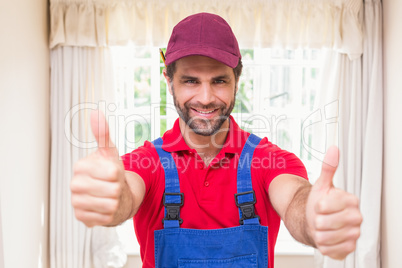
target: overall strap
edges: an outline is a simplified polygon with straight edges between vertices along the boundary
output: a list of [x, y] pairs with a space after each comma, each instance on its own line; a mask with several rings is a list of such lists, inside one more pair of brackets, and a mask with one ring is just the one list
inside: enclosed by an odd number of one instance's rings
[[236, 204], [239, 208], [240, 224], [259, 224], [259, 216], [255, 215], [255, 210], [254, 205], [256, 202], [255, 192], [254, 192], [252, 187], [251, 172], [251, 165], [254, 151], [257, 146], [260, 142], [261, 138], [253, 134], [250, 134], [242, 150], [239, 161], [237, 171], [237, 194], [235, 194], [235, 200]]
[[164, 228], [178, 228], [182, 222], [182, 220], [180, 217], [180, 208], [183, 204], [184, 200], [184, 196], [183, 193], [180, 193], [180, 187], [178, 173], [177, 168], [171, 153], [165, 151], [162, 148], [163, 141], [161, 137], [151, 142], [153, 143], [158, 154], [163, 168], [165, 173], [165, 192], [163, 196], [163, 203], [165, 207], [165, 216], [163, 222]]

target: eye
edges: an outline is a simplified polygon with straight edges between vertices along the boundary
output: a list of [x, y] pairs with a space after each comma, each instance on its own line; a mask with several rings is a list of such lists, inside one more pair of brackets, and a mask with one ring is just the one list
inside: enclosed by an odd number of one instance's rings
[[184, 82], [187, 84], [195, 84], [198, 82], [195, 80], [185, 80]]
[[222, 84], [227, 82], [225, 80], [217, 79], [219, 80], [215, 80], [214, 83], [217, 84]]

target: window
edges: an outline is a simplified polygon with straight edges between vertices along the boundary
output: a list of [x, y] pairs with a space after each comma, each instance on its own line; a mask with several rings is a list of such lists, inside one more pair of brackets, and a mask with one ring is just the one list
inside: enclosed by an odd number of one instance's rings
[[[242, 51], [244, 69], [240, 81], [236, 102], [232, 115], [241, 127], [262, 137], [267, 136], [269, 140], [281, 147], [298, 155], [305, 164], [309, 174], [309, 178], [317, 178], [319, 174], [320, 163], [304, 150], [305, 146], [311, 147], [313, 133], [304, 127], [303, 121], [312, 113], [317, 92], [320, 61], [320, 51], [316, 50], [256, 49], [247, 49]], [[170, 129], [178, 116], [173, 104], [173, 97], [169, 94], [162, 72], [164, 65], [160, 58], [159, 48], [149, 48], [117, 47], [113, 49], [115, 72], [117, 113], [127, 119], [123, 129], [119, 129], [116, 141], [120, 154], [130, 152], [148, 140], [152, 140], [162, 135], [166, 130]], [[283, 225], [278, 238], [276, 249], [276, 254], [312, 254], [313, 250], [294, 241]], [[138, 253], [139, 249], [135, 242], [132, 220], [120, 226], [118, 231], [127, 247], [127, 253]]]

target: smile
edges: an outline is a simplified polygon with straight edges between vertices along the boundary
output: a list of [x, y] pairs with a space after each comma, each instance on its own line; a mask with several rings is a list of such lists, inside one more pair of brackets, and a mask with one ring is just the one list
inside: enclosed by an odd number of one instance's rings
[[200, 117], [207, 118], [211, 119], [212, 117], [216, 116], [219, 109], [205, 110], [198, 110], [194, 108], [191, 108], [192, 111], [195, 112], [196, 115]]
[[209, 114], [214, 112], [215, 110], [216, 112], [216, 109], [208, 111], [202, 111], [194, 109], [196, 112], [203, 114]]

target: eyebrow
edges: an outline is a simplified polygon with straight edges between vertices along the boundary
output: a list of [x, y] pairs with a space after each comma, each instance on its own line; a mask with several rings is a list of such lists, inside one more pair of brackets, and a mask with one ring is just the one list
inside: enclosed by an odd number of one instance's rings
[[[230, 76], [228, 75], [218, 75], [220, 76], [213, 77], [212, 80], [230, 80]], [[197, 80], [200, 78], [191, 76], [186, 75], [182, 75], [180, 78], [182, 80]]]
[[180, 78], [180, 80], [198, 80], [198, 78], [196, 77], [186, 75], [182, 75]]
[[214, 77], [211, 79], [216, 80], [230, 80], [230, 76], [228, 75], [219, 75], [221, 76]]

